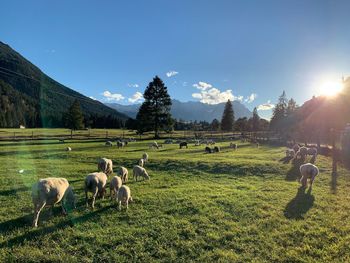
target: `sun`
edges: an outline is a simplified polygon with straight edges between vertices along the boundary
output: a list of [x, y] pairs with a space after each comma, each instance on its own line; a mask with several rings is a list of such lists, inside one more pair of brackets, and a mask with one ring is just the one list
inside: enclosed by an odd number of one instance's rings
[[340, 93], [343, 88], [343, 84], [341, 82], [335, 81], [326, 81], [321, 84], [319, 90], [320, 88], [320, 94], [326, 96], [331, 97], [335, 96]]

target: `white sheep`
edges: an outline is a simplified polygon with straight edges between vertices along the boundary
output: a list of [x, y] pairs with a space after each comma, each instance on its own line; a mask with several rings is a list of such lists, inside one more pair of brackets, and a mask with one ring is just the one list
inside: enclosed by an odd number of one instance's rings
[[44, 207], [49, 206], [53, 207], [53, 206], [61, 201], [62, 211], [65, 215], [68, 209], [75, 208], [75, 197], [72, 189], [69, 185], [67, 179], [63, 178], [44, 178], [46, 179], [41, 179], [33, 185], [32, 190], [32, 199], [34, 206], [34, 211], [33, 226], [37, 228], [38, 220], [41, 211]]
[[298, 144], [295, 144], [292, 148], [296, 154], [299, 150], [300, 148], [300, 146]]
[[301, 175], [300, 182], [301, 183], [303, 187], [307, 187], [307, 180], [310, 179], [310, 188], [312, 187], [315, 177], [319, 174], [319, 170], [318, 167], [310, 163], [307, 163], [300, 166], [300, 171]]
[[125, 185], [122, 185], [119, 190], [117, 194], [117, 201], [119, 209], [120, 211], [121, 209], [122, 202], [126, 207], [127, 210], [128, 208], [129, 201], [130, 202], [134, 201], [133, 200], [131, 196], [131, 192], [129, 187]]
[[106, 141], [105, 146], [113, 146], [113, 143], [110, 141]]
[[140, 160], [139, 158], [138, 164], [139, 166], [143, 167], [145, 162], [145, 160], [141, 158]]
[[94, 209], [95, 200], [98, 194], [99, 194], [100, 197], [104, 198], [105, 192], [106, 190], [107, 176], [105, 173], [99, 172], [88, 174], [85, 180], [85, 193], [86, 205], [88, 208], [88, 192], [89, 192], [93, 193], [92, 204], [92, 208]]
[[98, 171], [101, 171], [107, 175], [109, 175], [113, 173], [113, 164], [112, 160], [105, 158], [101, 158], [98, 163]]
[[298, 157], [305, 159], [306, 155], [307, 157], [307, 152], [308, 150], [305, 146], [302, 146], [302, 148], [301, 146], [295, 156], [297, 157], [295, 158], [300, 158]]
[[142, 156], [143, 161], [144, 159], [144, 163], [148, 162], [148, 159], [149, 157], [147, 153], [144, 153]]
[[121, 166], [118, 171], [118, 174], [121, 178], [123, 183], [126, 183], [128, 180], [128, 172], [127, 168], [126, 168], [122, 166]]
[[138, 165], [135, 165], [133, 168], [133, 177], [136, 182], [138, 177], [142, 177], [147, 180], [150, 180], [150, 177], [145, 169], [145, 168], [142, 167]]
[[110, 196], [111, 200], [116, 196], [119, 190], [122, 185], [122, 181], [121, 177], [117, 176], [115, 176], [111, 179], [110, 186]]
[[236, 143], [232, 143], [231, 141], [230, 146], [230, 148], [234, 148], [232, 149], [237, 150], [238, 146]]
[[307, 150], [307, 154], [315, 157], [317, 156], [317, 148], [313, 147], [312, 148], [308, 148]]
[[291, 157], [292, 159], [295, 155], [295, 153], [294, 149], [286, 149], [286, 157], [289, 158]]
[[150, 149], [153, 148], [151, 149], [155, 148], [159, 149], [159, 145], [158, 144], [155, 140], [154, 142], [149, 144], [149, 147]]
[[72, 148], [71, 147], [67, 147], [66, 150], [66, 151], [70, 151], [68, 152], [72, 151]]
[[117, 146], [118, 148], [122, 148], [126, 145], [125, 142], [119, 141], [117, 141]]

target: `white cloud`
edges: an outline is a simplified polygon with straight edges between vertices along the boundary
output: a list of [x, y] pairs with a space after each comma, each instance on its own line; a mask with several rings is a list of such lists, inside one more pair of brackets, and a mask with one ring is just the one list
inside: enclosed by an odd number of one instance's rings
[[104, 91], [102, 94], [105, 98], [106, 101], [119, 101], [124, 99], [125, 98], [122, 94], [114, 93], [114, 94], [109, 91]]
[[250, 103], [251, 103], [257, 98], [257, 94], [255, 93], [253, 93], [245, 99], [245, 102]]
[[134, 103], [139, 102], [143, 100], [143, 94], [141, 92], [137, 92], [134, 94], [129, 98], [128, 97], [128, 101], [131, 103]]
[[133, 88], [138, 88], [139, 86], [139, 85], [135, 83], [136, 84], [127, 84], [128, 87]]
[[174, 70], [167, 72], [166, 75], [168, 77], [172, 77], [178, 74], [180, 72], [172, 71]]
[[88, 98], [95, 100], [97, 100], [95, 97], [91, 96]]
[[257, 107], [257, 110], [260, 111], [270, 110], [274, 108], [275, 106], [273, 103], [272, 105], [270, 100], [268, 100], [267, 103], [262, 104]]
[[205, 82], [201, 82], [201, 81], [195, 84], [193, 84], [193, 87], [196, 87], [198, 89], [203, 90], [203, 91], [208, 89], [213, 87], [212, 86], [212, 85]]

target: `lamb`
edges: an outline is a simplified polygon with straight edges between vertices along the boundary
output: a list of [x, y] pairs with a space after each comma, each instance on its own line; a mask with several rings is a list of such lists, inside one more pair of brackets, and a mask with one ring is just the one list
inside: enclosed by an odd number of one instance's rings
[[287, 149], [286, 152], [286, 157], [289, 158], [293, 158], [295, 155], [295, 151], [292, 149]]
[[121, 177], [117, 176], [114, 176], [111, 181], [110, 184], [110, 196], [111, 200], [116, 196], [119, 190], [122, 185], [122, 181]]
[[121, 178], [123, 183], [126, 183], [128, 180], [128, 172], [127, 168], [126, 168], [122, 166], [121, 166], [118, 171], [118, 174]]
[[188, 148], [188, 146], [187, 142], [180, 142], [179, 144], [179, 148], [182, 149], [184, 147]]
[[234, 148], [232, 149], [237, 150], [238, 146], [236, 143], [232, 143], [231, 141], [230, 146], [230, 148]]
[[138, 165], [135, 165], [133, 168], [133, 177], [136, 182], [138, 177], [142, 177], [147, 180], [150, 180], [150, 177], [145, 169], [145, 168], [142, 167]]
[[215, 146], [213, 150], [213, 152], [217, 152], [216, 153], [220, 152], [220, 147], [219, 146]]
[[68, 182], [66, 178], [44, 178], [46, 179], [41, 179], [33, 185], [32, 190], [32, 199], [34, 207], [34, 211], [33, 226], [37, 228], [39, 216], [41, 211], [44, 207], [49, 206], [53, 207], [57, 203], [61, 202], [62, 210], [63, 214], [67, 214], [67, 210], [75, 208], [75, 197], [73, 191]]
[[141, 158], [138, 162], [138, 165], [142, 167], [144, 166], [144, 161], [145, 163], [144, 159]]
[[149, 157], [147, 153], [144, 153], [142, 156], [143, 161], [144, 159], [144, 163], [148, 162], [148, 159]]
[[155, 141], [154, 142], [149, 144], [149, 147], [150, 149], [153, 148], [151, 149], [155, 148], [159, 149], [158, 143]]
[[88, 208], [88, 192], [89, 192], [93, 193], [92, 204], [92, 209], [94, 209], [95, 201], [95, 200], [98, 194], [103, 200], [106, 190], [107, 176], [105, 173], [99, 172], [88, 174], [85, 180], [85, 193], [86, 205]]
[[119, 210], [121, 210], [121, 208], [122, 202], [126, 207], [127, 210], [128, 208], [129, 201], [130, 202], [134, 201], [133, 200], [131, 196], [131, 192], [129, 187], [125, 185], [122, 185], [119, 190], [117, 194], [117, 201]]
[[71, 147], [67, 147], [66, 150], [66, 151], [70, 151], [68, 152], [72, 151], [72, 148]]
[[205, 147], [205, 152], [208, 153], [212, 153], [212, 149], [209, 147]]
[[109, 175], [113, 173], [113, 164], [112, 160], [105, 158], [101, 158], [98, 163], [98, 171], [101, 171], [107, 175]]
[[318, 167], [310, 163], [307, 163], [300, 166], [300, 172], [302, 177], [300, 179], [300, 183], [301, 183], [303, 187], [307, 187], [307, 180], [310, 179], [310, 188], [312, 188], [313, 182], [315, 178], [319, 173], [319, 171]]
[[106, 141], [105, 146], [113, 146], [113, 143], [110, 141]]

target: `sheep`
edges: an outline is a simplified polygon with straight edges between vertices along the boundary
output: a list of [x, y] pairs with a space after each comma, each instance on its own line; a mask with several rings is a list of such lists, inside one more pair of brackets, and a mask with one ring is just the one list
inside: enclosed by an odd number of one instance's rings
[[66, 151], [70, 152], [71, 150], [72, 152], [72, 148], [70, 147], [66, 147]]
[[292, 149], [287, 149], [286, 152], [286, 157], [289, 158], [293, 158], [295, 155], [295, 151]]
[[212, 149], [209, 147], [205, 147], [205, 152], [208, 153], [212, 153]]
[[184, 147], [188, 148], [188, 146], [187, 142], [180, 142], [179, 144], [179, 148], [182, 149]]
[[117, 194], [119, 190], [122, 185], [122, 181], [121, 177], [117, 176], [114, 176], [111, 181], [110, 184], [110, 199], [112, 200]]
[[213, 152], [217, 152], [216, 153], [220, 152], [220, 147], [219, 146], [215, 146], [213, 150]]
[[230, 148], [234, 148], [232, 149], [237, 150], [238, 146], [236, 143], [232, 143], [231, 141], [230, 146]]
[[307, 187], [307, 180], [310, 179], [310, 188], [312, 188], [313, 182], [315, 178], [319, 173], [319, 171], [318, 167], [310, 163], [307, 163], [300, 166], [300, 171], [301, 175], [300, 182], [301, 183], [303, 187]]
[[140, 158], [142, 159], [139, 159], [138, 164], [139, 166], [143, 167], [144, 165], [144, 161], [145, 163], [144, 159]]
[[299, 150], [300, 148], [300, 146], [298, 144], [295, 144], [292, 148], [296, 154]]
[[98, 163], [98, 171], [101, 171], [107, 175], [109, 175], [113, 173], [113, 164], [112, 160], [105, 158], [101, 158]]
[[59, 139], [60, 144], [61, 143], [64, 143], [65, 141], [65, 139]]
[[155, 141], [154, 142], [149, 144], [149, 148], [151, 149], [155, 148], [159, 149], [158, 143]]
[[315, 157], [317, 156], [317, 148], [313, 147], [312, 148], [308, 148], [307, 150], [307, 154]]
[[148, 159], [149, 157], [147, 153], [144, 153], [142, 156], [143, 161], [144, 159], [144, 163], [148, 162]]
[[119, 169], [117, 174], [122, 178], [122, 182], [125, 183], [128, 181], [128, 172], [127, 168], [126, 168], [122, 166]]
[[33, 185], [32, 190], [32, 199], [34, 207], [34, 211], [33, 226], [36, 227], [38, 226], [38, 221], [41, 210], [45, 207], [48, 206], [54, 207], [53, 206], [61, 201], [62, 211], [65, 214], [67, 214], [67, 209], [75, 208], [75, 197], [73, 191], [68, 182], [66, 178], [44, 178], [46, 179], [41, 179]]
[[88, 174], [85, 180], [85, 195], [86, 205], [88, 208], [88, 192], [92, 192], [93, 193], [92, 204], [92, 209], [94, 209], [95, 201], [95, 200], [98, 194], [103, 200], [106, 190], [107, 176], [105, 173], [99, 172]]
[[256, 147], [259, 148], [260, 148], [260, 145], [257, 141], [256, 143]]
[[304, 158], [308, 155], [307, 154], [308, 149], [304, 146], [302, 147], [300, 147], [298, 151], [295, 155], [296, 158], [300, 158], [299, 157], [303, 159], [306, 159]]
[[201, 144], [199, 140], [195, 140], [195, 146], [200, 146], [200, 144]]
[[105, 146], [113, 146], [113, 143], [110, 141], [106, 141]]
[[128, 205], [130, 201], [131, 203], [133, 200], [131, 196], [131, 192], [129, 187], [125, 185], [122, 185], [119, 190], [117, 194], [117, 201], [119, 210], [120, 212], [122, 203], [126, 206], [126, 209], [128, 209]]
[[150, 177], [145, 169], [145, 168], [142, 167], [138, 165], [135, 165], [133, 168], [133, 177], [136, 182], [137, 180], [137, 178], [141, 176], [142, 177], [147, 180], [150, 180]]
[[117, 141], [117, 147], [119, 148], [123, 148], [125, 146], [125, 142], [119, 141]]

